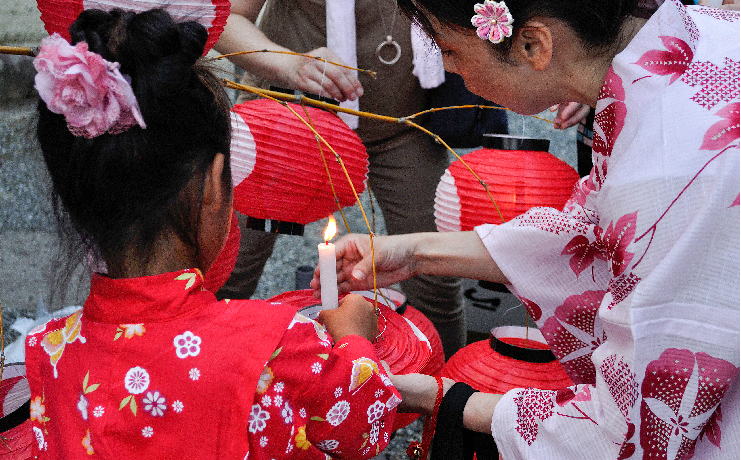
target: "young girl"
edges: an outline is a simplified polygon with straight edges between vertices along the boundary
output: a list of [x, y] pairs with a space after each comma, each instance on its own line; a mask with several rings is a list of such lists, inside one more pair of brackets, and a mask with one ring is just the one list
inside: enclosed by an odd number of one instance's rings
[[27, 343], [27, 370], [32, 393], [31, 415], [40, 458], [212, 458], [217, 459], [296, 458], [368, 458], [378, 453], [388, 442], [398, 394], [380, 367], [372, 342], [378, 332], [374, 308], [359, 296], [348, 296], [339, 309], [322, 313], [319, 324], [282, 305], [258, 301], [219, 301], [203, 287], [203, 277], [225, 243], [231, 211], [231, 178], [229, 164], [230, 120], [227, 101], [216, 78], [198, 63], [208, 34], [197, 22], [177, 23], [161, 9], [142, 13], [83, 11], [71, 29], [73, 47], [58, 35], [44, 40], [35, 64], [39, 73], [35, 82], [40, 94], [38, 136], [52, 180], [58, 219], [77, 231], [87, 252], [104, 261], [108, 274], [94, 274], [90, 294], [82, 309], [68, 318], [52, 321], [30, 333]]

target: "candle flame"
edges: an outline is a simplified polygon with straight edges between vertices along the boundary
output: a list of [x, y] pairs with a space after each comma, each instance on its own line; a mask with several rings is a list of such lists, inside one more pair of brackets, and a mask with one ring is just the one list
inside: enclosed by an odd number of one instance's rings
[[325, 229], [324, 236], [325, 242], [327, 242], [333, 238], [335, 236], [336, 232], [336, 221], [334, 217], [330, 215], [329, 219], [326, 230]]

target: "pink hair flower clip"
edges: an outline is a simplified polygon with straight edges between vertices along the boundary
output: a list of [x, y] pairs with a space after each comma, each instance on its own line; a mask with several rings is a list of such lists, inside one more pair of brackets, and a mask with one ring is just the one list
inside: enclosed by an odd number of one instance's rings
[[474, 5], [475, 14], [471, 20], [472, 24], [477, 28], [477, 34], [481, 39], [490, 41], [495, 44], [501, 43], [505, 37], [510, 37], [512, 34], [512, 28], [513, 18], [507, 6], [504, 1], [499, 2], [490, 0], [485, 0], [484, 3], [478, 3]]
[[141, 112], [129, 81], [119, 70], [120, 64], [107, 61], [102, 56], [89, 51], [87, 42], [80, 42], [73, 46], [56, 33], [42, 41], [39, 53], [34, 60], [34, 65], [37, 72], [35, 79], [35, 87], [51, 112], [64, 115], [71, 133], [77, 137], [93, 138], [105, 133], [116, 134], [123, 132], [136, 125], [146, 128]]

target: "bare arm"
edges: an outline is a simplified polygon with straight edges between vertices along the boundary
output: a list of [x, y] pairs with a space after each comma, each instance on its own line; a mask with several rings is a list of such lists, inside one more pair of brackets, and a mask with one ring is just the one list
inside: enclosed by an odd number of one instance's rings
[[[318, 60], [300, 56], [295, 56], [272, 53], [253, 53], [244, 55], [235, 56], [230, 59], [234, 64], [254, 74], [271, 81], [277, 82], [285, 86], [317, 94], [328, 94], [336, 100], [356, 99], [363, 94], [362, 86], [353, 72], [346, 68], [330, 65], [326, 65], [326, 74], [324, 63]], [[266, 0], [232, 0], [230, 14], [223, 32], [215, 47], [221, 54], [226, 54], [244, 51], [268, 50], [273, 51], [292, 51], [276, 44], [257, 28], [254, 23]], [[311, 51], [307, 54], [323, 58], [333, 62], [341, 63], [339, 58], [327, 48], [323, 47]]]
[[[336, 243], [338, 287], [341, 292], [373, 288], [373, 260], [375, 260], [377, 286], [382, 287], [422, 274], [455, 276], [504, 283], [508, 281], [491, 257], [476, 232], [471, 231], [438, 233], [434, 232], [374, 237], [372, 256], [370, 236], [361, 234], [346, 235]], [[311, 284], [315, 296], [319, 296], [320, 285], [319, 276], [319, 268], [317, 267]]]
[[[394, 385], [402, 396], [401, 410], [410, 412], [428, 414], [432, 413], [436, 398], [438, 387], [435, 378], [427, 375], [419, 374], [409, 374], [405, 375], [391, 375]], [[502, 395], [476, 392], [467, 400], [463, 413], [463, 425], [470, 430], [485, 433], [491, 433], [491, 424], [493, 413]], [[451, 388], [454, 382], [449, 379], [443, 379], [445, 394]]]

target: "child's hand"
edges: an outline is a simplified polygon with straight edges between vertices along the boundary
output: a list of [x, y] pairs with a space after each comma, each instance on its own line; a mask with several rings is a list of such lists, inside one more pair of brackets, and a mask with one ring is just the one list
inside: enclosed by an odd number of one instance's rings
[[363, 337], [372, 342], [375, 340], [378, 334], [378, 318], [374, 306], [362, 296], [357, 294], [348, 294], [341, 302], [337, 309], [327, 310], [321, 311], [317, 319], [319, 322], [323, 323], [334, 340], [338, 341], [349, 335], [357, 335]]

